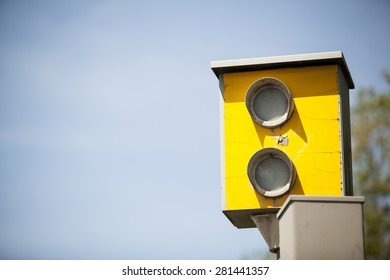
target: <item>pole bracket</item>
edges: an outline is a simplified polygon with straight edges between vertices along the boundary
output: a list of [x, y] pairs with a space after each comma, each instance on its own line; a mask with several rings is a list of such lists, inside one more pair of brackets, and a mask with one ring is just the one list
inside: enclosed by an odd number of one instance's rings
[[251, 215], [250, 217], [262, 235], [266, 242], [269, 248], [269, 251], [272, 253], [278, 254], [279, 250], [279, 222], [276, 216], [279, 209], [275, 209], [275, 212], [260, 214]]

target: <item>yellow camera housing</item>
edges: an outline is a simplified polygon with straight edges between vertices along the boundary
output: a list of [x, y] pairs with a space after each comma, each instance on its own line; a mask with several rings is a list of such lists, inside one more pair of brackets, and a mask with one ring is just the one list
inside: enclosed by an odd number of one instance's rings
[[350, 127], [349, 90], [355, 87], [342, 52], [332, 52], [249, 59], [218, 61], [211, 62], [211, 68], [219, 80], [221, 95], [221, 154], [222, 210], [229, 220], [238, 228], [255, 227], [249, 215], [278, 211], [290, 194], [307, 195], [340, 196], [353, 194]]

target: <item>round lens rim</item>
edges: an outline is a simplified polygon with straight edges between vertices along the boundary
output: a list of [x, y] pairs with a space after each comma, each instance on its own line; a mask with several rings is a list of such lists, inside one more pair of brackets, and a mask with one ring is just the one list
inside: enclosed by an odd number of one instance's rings
[[[291, 94], [289, 90], [285, 84], [281, 81], [275, 78], [268, 77], [257, 80], [253, 83], [249, 88], [246, 95], [246, 105], [249, 112], [254, 122], [263, 127], [268, 128], [273, 128], [278, 127], [282, 125], [288, 121], [291, 117], [294, 109], [294, 102]], [[254, 106], [255, 100], [258, 95], [265, 90], [270, 88], [275, 88], [280, 90], [285, 96], [287, 100], [287, 109], [285, 113], [280, 117], [274, 120], [264, 120], [259, 117], [255, 110]]]
[[[294, 185], [296, 178], [296, 170], [294, 165], [291, 159], [282, 151], [278, 149], [274, 148], [265, 148], [255, 153], [251, 158], [248, 165], [247, 171], [249, 179], [252, 185], [255, 189], [257, 193], [267, 198], [276, 198], [282, 196], [290, 191]], [[256, 170], [260, 163], [266, 159], [271, 157], [275, 157], [281, 159], [288, 166], [290, 173], [288, 182], [281, 188], [274, 190], [270, 191], [263, 188], [256, 179]]]

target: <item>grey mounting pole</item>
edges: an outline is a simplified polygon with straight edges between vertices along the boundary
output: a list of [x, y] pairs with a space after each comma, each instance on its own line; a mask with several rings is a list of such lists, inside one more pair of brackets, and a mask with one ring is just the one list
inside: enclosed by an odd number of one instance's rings
[[266, 242], [268, 246], [271, 253], [277, 254], [277, 258], [279, 258], [279, 222], [276, 216], [279, 209], [275, 209], [275, 212], [261, 214], [251, 215], [250, 217], [262, 235]]
[[363, 209], [364, 197], [354, 196], [310, 196], [290, 195], [280, 210], [277, 214], [277, 218], [279, 222], [280, 237], [280, 260], [348, 260], [359, 259], [361, 260], [365, 258], [364, 238], [364, 228]]

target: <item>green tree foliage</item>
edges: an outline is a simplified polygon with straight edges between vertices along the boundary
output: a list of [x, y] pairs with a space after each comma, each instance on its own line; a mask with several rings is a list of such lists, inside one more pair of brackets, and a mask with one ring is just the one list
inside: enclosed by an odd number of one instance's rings
[[366, 256], [367, 259], [390, 259], [390, 73], [386, 71], [383, 76], [389, 87], [387, 91], [379, 92], [372, 88], [359, 90], [357, 94], [356, 103], [352, 109], [352, 137], [353, 151], [354, 185], [356, 194], [365, 196], [366, 200], [364, 205]]

